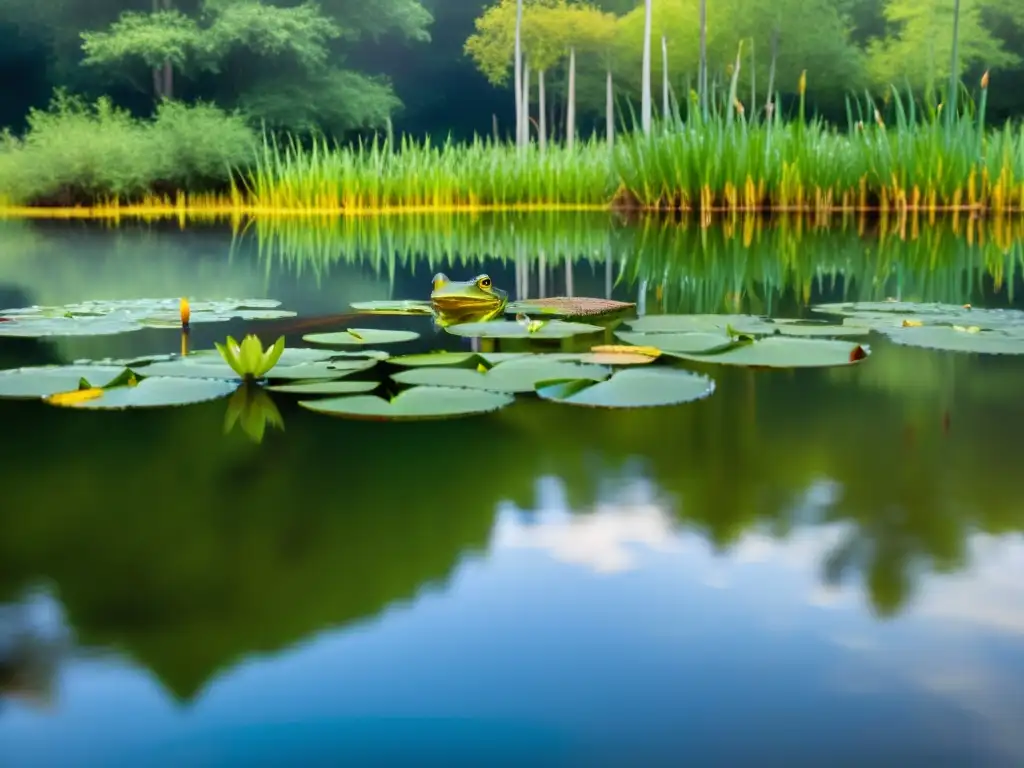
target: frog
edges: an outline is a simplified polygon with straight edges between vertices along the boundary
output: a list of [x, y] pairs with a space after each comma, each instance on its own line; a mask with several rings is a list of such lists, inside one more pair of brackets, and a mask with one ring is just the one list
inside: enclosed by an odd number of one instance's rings
[[505, 310], [508, 299], [507, 292], [494, 286], [492, 279], [486, 274], [481, 274], [467, 281], [452, 281], [443, 273], [437, 273], [433, 279], [430, 300], [436, 323], [442, 327], [460, 323], [489, 321], [501, 315]]

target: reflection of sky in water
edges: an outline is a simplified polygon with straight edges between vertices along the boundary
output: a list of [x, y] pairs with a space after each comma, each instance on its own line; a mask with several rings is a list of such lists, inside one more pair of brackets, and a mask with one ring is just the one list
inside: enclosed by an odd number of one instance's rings
[[[1024, 759], [1024, 701], [1018, 693], [1024, 662], [1024, 539], [977, 536], [971, 541], [971, 565], [960, 574], [926, 576], [912, 604], [897, 618], [880, 624], [870, 614], [860, 586], [823, 591], [820, 563], [844, 532], [839, 526], [797, 528], [785, 541], [750, 533], [725, 555], [716, 555], [700, 534], [676, 531], [656, 492], [643, 482], [623, 483], [585, 515], [568, 515], [557, 479], [543, 479], [536, 510], [500, 509], [488, 556], [464, 561], [447, 590], [431, 592], [360, 625], [322, 634], [280, 655], [251, 658], [212, 683], [194, 704], [180, 709], [168, 699], [153, 676], [112, 659], [79, 658], [64, 665], [55, 711], [37, 713], [15, 704], [0, 716], [0, 739], [9, 765], [125, 765], [304, 764], [384, 764], [416, 754], [415, 764], [512, 764], [544, 754], [560, 764], [671, 765], [690, 759], [700, 764], [815, 765], [1019, 765]], [[833, 492], [824, 482], [808, 491], [801, 515], [811, 519]]]

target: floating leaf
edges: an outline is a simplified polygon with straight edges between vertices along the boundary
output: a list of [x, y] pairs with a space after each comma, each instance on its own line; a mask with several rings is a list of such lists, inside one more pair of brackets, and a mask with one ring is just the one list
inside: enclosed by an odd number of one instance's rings
[[331, 394], [336, 395], [361, 393], [371, 391], [379, 386], [381, 382], [375, 381], [345, 380], [322, 380], [320, 381], [300, 381], [294, 384], [276, 385], [266, 387], [269, 391], [300, 394]]
[[815, 339], [780, 336], [768, 336], [755, 341], [736, 345], [719, 352], [697, 354], [670, 352], [674, 356], [689, 360], [716, 364], [758, 367], [788, 368], [803, 367], [826, 367], [852, 364], [867, 356], [868, 349], [859, 344], [838, 340]]
[[616, 332], [615, 337], [629, 344], [644, 348], [653, 347], [665, 352], [680, 353], [705, 353], [729, 347], [734, 342], [724, 333], [702, 332], [656, 333]]
[[844, 315], [844, 325], [869, 327], [886, 332], [891, 328], [902, 327], [949, 325], [976, 326], [982, 329], [1024, 332], [1024, 311], [1013, 309], [1001, 309], [973, 308], [969, 305], [891, 301], [879, 302], [854, 302], [818, 305], [814, 307], [814, 311], [832, 314]]
[[894, 328], [886, 332], [886, 336], [896, 344], [947, 351], [1000, 355], [1013, 355], [1024, 354], [1024, 334], [1011, 334], [998, 331], [974, 330], [970, 328], [947, 326], [916, 327]]
[[299, 401], [299, 405], [316, 412], [353, 419], [380, 420], [416, 420], [450, 418], [482, 414], [500, 409], [512, 403], [515, 398], [511, 395], [490, 391], [434, 386], [415, 386], [400, 393], [390, 401], [378, 396], [364, 395]]
[[376, 329], [353, 328], [338, 332], [306, 334], [302, 337], [305, 342], [335, 346], [374, 344], [385, 344], [411, 341], [419, 338], [419, 333], [411, 331]]
[[[368, 370], [377, 364], [377, 360], [366, 358], [351, 358], [335, 360], [297, 363], [292, 365], [277, 365], [265, 376], [271, 380], [337, 379], [356, 371]], [[205, 378], [240, 379], [237, 373], [225, 362], [208, 358], [197, 359], [191, 356], [166, 362], [157, 362], [140, 369], [140, 374], [147, 376], [161, 376], [183, 378]]]
[[654, 333], [673, 333], [696, 332], [708, 333], [723, 332], [730, 326], [740, 333], [753, 334], [768, 334], [776, 332], [776, 326], [771, 320], [753, 315], [719, 314], [679, 314], [677, 315], [649, 315], [633, 320], [624, 322], [633, 332]]
[[601, 380], [610, 376], [610, 371], [604, 367], [549, 360], [540, 357], [502, 362], [485, 372], [461, 368], [439, 367], [412, 368], [392, 375], [394, 380], [404, 384], [470, 388], [501, 392], [532, 392], [537, 381], [555, 379], [578, 379]]
[[589, 324], [556, 320], [551, 320], [532, 331], [515, 321], [495, 321], [457, 324], [445, 328], [448, 332], [459, 336], [481, 338], [516, 338], [559, 339], [581, 334], [604, 332], [604, 327]]
[[551, 297], [547, 298], [529, 299], [508, 303], [505, 312], [515, 315], [522, 313], [572, 318], [605, 316], [634, 309], [636, 304], [607, 299], [584, 297]]
[[38, 317], [15, 318], [0, 324], [0, 336], [7, 337], [35, 338], [69, 336], [97, 336], [114, 335], [141, 330], [143, 326], [134, 318], [123, 316], [109, 317]]
[[705, 398], [715, 391], [715, 383], [709, 377], [671, 368], [631, 368], [617, 372], [606, 381], [596, 383], [573, 381], [541, 382], [537, 387], [537, 394], [542, 398], [574, 405], [610, 408], [631, 408], [675, 405]]
[[356, 302], [349, 305], [360, 312], [369, 314], [420, 315], [427, 315], [432, 314], [432, 307], [430, 301], [414, 300], [384, 300], [380, 301]]
[[101, 396], [89, 399], [66, 402], [51, 402], [62, 407], [86, 409], [120, 409], [165, 407], [189, 405], [225, 397], [235, 391], [238, 383], [221, 379], [188, 379], [164, 377], [154, 377], [140, 380], [136, 386], [126, 386], [103, 390]]
[[[302, 363], [327, 361], [336, 358], [350, 355], [353, 353], [345, 353], [327, 349], [319, 349], [303, 347], [290, 348], [286, 346], [277, 361], [276, 366], [289, 366]], [[200, 363], [218, 363], [222, 362], [221, 354], [215, 349], [206, 349], [191, 353], [186, 359]], [[364, 360], [371, 356], [369, 351], [365, 352], [360, 351], [356, 356]], [[179, 357], [175, 355], [170, 357]]]
[[850, 325], [821, 324], [811, 323], [787, 323], [776, 325], [777, 333], [785, 336], [806, 337], [828, 337], [841, 338], [868, 335], [872, 328]]
[[450, 352], [444, 351], [431, 353], [403, 355], [388, 358], [388, 362], [397, 365], [406, 367], [475, 365], [481, 358], [476, 352]]
[[79, 389], [82, 382], [86, 382], [87, 387], [102, 387], [116, 380], [126, 369], [121, 365], [81, 365], [55, 366], [29, 367], [0, 371], [0, 398], [37, 399], [55, 394]]

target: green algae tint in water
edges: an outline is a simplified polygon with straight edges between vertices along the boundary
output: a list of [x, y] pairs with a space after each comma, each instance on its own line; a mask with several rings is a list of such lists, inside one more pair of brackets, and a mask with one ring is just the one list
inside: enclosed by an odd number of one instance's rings
[[[626, 410], [585, 409], [525, 396], [491, 414], [446, 421], [381, 424], [331, 418], [298, 406], [307, 395], [249, 387], [218, 401], [151, 411], [89, 412], [1, 399], [0, 504], [0, 735], [6, 765], [521, 765], [1020, 765], [1024, 760], [1018, 680], [1024, 679], [1024, 511], [1018, 479], [1024, 357], [945, 352], [898, 344], [872, 332], [869, 358], [849, 367], [766, 371], [727, 365], [698, 366], [716, 384], [712, 396], [675, 406]], [[1019, 308], [1020, 241], [980, 247], [949, 231], [923, 230], [915, 241], [763, 226], [747, 247], [726, 233], [615, 228], [600, 218], [466, 222], [440, 237], [441, 224], [362, 221], [306, 233], [258, 224], [240, 241], [216, 227], [178, 231], [2, 224], [2, 306], [198, 294], [274, 298], [300, 318], [199, 324], [189, 336], [193, 350], [249, 331], [299, 347], [302, 335], [369, 326], [419, 333], [395, 354], [471, 351], [481, 342], [433, 330], [427, 317], [372, 317], [313, 322], [359, 302], [422, 298], [436, 270], [458, 278], [486, 271], [511, 297], [567, 294], [635, 300], [644, 313], [747, 313], [819, 319], [810, 303], [896, 299]], [[149, 328], [102, 338], [0, 339], [3, 368], [178, 352], [177, 331]], [[501, 340], [492, 351], [518, 351], [521, 340]], [[464, 254], [454, 265], [436, 245]]]

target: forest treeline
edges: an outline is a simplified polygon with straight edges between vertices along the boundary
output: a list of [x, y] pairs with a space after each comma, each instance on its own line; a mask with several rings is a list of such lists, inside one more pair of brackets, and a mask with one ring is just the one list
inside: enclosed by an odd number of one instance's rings
[[[20, 132], [31, 108], [46, 108], [56, 88], [93, 100], [103, 94], [138, 116], [149, 116], [163, 99], [211, 103], [227, 110], [238, 110], [249, 123], [297, 133], [317, 129], [339, 136], [383, 128], [436, 137], [514, 132], [511, 72], [516, 0], [37, 0], [0, 0], [0, 72], [4, 85], [0, 124]], [[808, 109], [844, 123], [846, 95], [870, 90], [883, 99], [890, 84], [923, 95], [942, 90], [951, 73], [955, 6], [959, 5], [959, 67], [967, 83], [991, 70], [988, 110], [992, 121], [1024, 114], [1024, 91], [1011, 86], [1024, 77], [1024, 1], [1004, 0], [707, 0], [707, 64], [710, 87], [727, 86], [740, 44], [744, 49], [738, 87], [740, 103], [764, 99], [769, 82], [784, 95], [795, 93], [800, 74], [806, 70]], [[522, 37], [527, 63], [535, 73], [544, 70], [547, 132], [564, 136], [570, 57], [575, 65], [575, 120], [582, 134], [603, 123], [609, 72], [617, 100], [640, 104], [645, 5], [637, 0], [526, 0]], [[700, 46], [700, 0], [652, 0], [652, 73], [658, 104], [663, 70], [676, 100], [696, 89]], [[530, 14], [538, 6], [554, 6], [563, 13]]]

